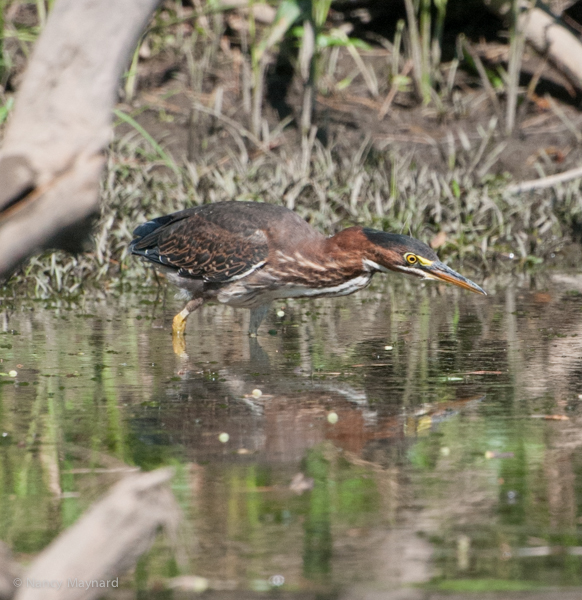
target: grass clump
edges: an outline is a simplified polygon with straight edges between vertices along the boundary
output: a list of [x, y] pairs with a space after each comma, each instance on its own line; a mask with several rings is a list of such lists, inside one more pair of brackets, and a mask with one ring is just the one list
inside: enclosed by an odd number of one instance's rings
[[[26, 285], [38, 296], [79, 294], [85, 288], [105, 288], [139, 285], [153, 273], [136, 258], [128, 255], [127, 248], [134, 227], [150, 218], [207, 202], [242, 200], [280, 204], [294, 210], [322, 232], [332, 234], [349, 225], [360, 224], [412, 235], [430, 243], [438, 235], [439, 254], [448, 258], [479, 257], [484, 268], [498, 252], [512, 252], [525, 263], [556, 249], [556, 240], [564, 237], [566, 216], [556, 209], [556, 199], [540, 193], [531, 195], [527, 203], [503, 192], [506, 180], [476, 168], [476, 162], [487, 162], [489, 155], [481, 150], [478, 144], [456, 155], [451, 169], [444, 173], [415, 163], [414, 153], [402, 154], [389, 149], [377, 150], [365, 139], [356, 153], [339, 145], [326, 147], [314, 139], [307, 165], [301, 148], [281, 147], [277, 154], [260, 154], [252, 159], [231, 153], [229, 161], [201, 164], [196, 167], [170, 169], [166, 163], [171, 157], [165, 153], [162, 159], [138, 133], [131, 133], [112, 144], [102, 187], [103, 209], [94, 231], [91, 251], [75, 256], [60, 253], [34, 258], [13, 278], [13, 285]], [[581, 219], [582, 207], [579, 196], [573, 188], [564, 190], [560, 209], [574, 219]]]

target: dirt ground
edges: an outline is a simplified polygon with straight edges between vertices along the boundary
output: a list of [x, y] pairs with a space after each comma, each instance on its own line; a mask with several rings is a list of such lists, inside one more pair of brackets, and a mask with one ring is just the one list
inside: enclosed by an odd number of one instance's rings
[[[370, 50], [360, 52], [365, 64], [378, 80], [379, 95], [374, 98], [346, 48], [340, 48], [334, 72], [321, 77], [327, 91], [316, 96], [314, 121], [318, 128], [318, 138], [324, 145], [338, 151], [355, 152], [363, 143], [370, 142], [377, 151], [392, 150], [413, 154], [417, 164], [442, 169], [448, 169], [452, 148], [459, 152], [466, 143], [479, 145], [489, 127], [493, 130], [488, 145], [504, 144], [497, 161], [490, 171], [494, 174], [508, 173], [518, 181], [565, 170], [580, 163], [580, 93], [558, 71], [531, 50], [526, 50], [520, 83], [523, 91], [517, 113], [518, 127], [509, 138], [504, 132], [505, 99], [503, 93], [498, 94], [501, 110], [497, 114], [477, 75], [461, 63], [455, 74], [451, 95], [441, 92], [442, 103], [422, 106], [411, 91], [398, 91], [385, 115], [381, 116], [383, 106], [390, 91], [389, 72], [392, 56], [390, 49], [369, 40], [392, 39], [394, 22], [375, 18], [364, 31], [361, 23], [353, 30], [371, 43]], [[185, 56], [172, 51], [163, 51], [148, 59], [148, 46], [138, 66], [138, 91], [132, 102], [124, 104], [126, 110], [139, 113], [137, 121], [178, 160], [220, 162], [229, 161], [228, 148], [236, 149], [236, 143], [224, 121], [193, 109], [193, 101], [213, 109], [220, 94], [220, 114], [250, 130], [250, 116], [244, 102], [244, 69], [241, 63], [240, 33], [227, 26], [234, 20], [227, 15], [216, 53], [203, 72], [194, 77]], [[274, 52], [265, 74], [265, 90], [262, 115], [272, 132], [287, 115], [292, 121], [271, 144], [274, 149], [281, 146], [293, 151], [301, 145], [297, 124], [301, 113], [302, 84], [287, 60]], [[454, 40], [461, 31], [473, 36], [472, 46], [491, 73], [507, 69], [508, 47], [503, 38], [503, 25], [490, 17], [461, 15], [453, 24], [446, 38], [451, 41], [443, 50], [444, 58], [454, 58]], [[449, 78], [452, 62], [444, 62], [442, 74], [444, 80]], [[341, 91], [338, 83], [351, 77], [351, 83]], [[248, 147], [251, 155], [260, 151], [250, 143]], [[120, 136], [129, 131], [124, 124], [118, 130]], [[205, 48], [200, 47], [194, 51], [201, 55]], [[322, 70], [327, 67], [322, 57]]]

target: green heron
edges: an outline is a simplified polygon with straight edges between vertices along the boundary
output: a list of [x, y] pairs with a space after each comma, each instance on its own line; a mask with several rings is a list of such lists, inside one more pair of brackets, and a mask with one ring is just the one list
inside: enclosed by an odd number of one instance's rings
[[295, 213], [283, 207], [264, 203], [230, 201], [199, 206], [154, 219], [137, 227], [133, 233], [135, 238], [130, 245], [131, 252], [150, 261], [166, 272], [169, 281], [187, 292], [190, 299], [184, 308], [173, 319], [173, 336], [183, 336], [187, 317], [206, 301], [214, 299], [229, 306], [251, 308], [250, 335], [256, 334], [272, 300], [288, 298], [345, 296], [366, 287], [375, 273], [397, 271], [422, 278], [447, 282], [480, 294], [486, 294], [480, 287], [439, 261], [435, 252], [425, 244], [409, 236], [384, 232], [360, 226], [350, 227], [326, 238]]

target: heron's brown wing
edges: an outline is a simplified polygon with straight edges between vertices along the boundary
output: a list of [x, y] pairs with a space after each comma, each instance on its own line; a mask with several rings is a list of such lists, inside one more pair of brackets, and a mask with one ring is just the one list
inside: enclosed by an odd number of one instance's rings
[[237, 233], [209, 221], [199, 214], [194, 213], [181, 218], [163, 223], [132, 244], [132, 252], [152, 261], [177, 270], [180, 276], [195, 278], [202, 278], [206, 281], [217, 283], [238, 279], [264, 264], [268, 255], [268, 247], [266, 235], [259, 229], [246, 228], [245, 233]]

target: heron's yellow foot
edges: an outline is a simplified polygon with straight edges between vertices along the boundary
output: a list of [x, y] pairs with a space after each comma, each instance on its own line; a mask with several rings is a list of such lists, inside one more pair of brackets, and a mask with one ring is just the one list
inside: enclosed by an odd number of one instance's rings
[[185, 337], [182, 335], [173, 334], [172, 339], [173, 350], [176, 355], [181, 358], [188, 358], [186, 351]]
[[172, 327], [173, 335], [174, 337], [179, 336], [184, 336], [185, 329], [186, 325], [186, 319], [189, 313], [185, 309], [178, 314], [177, 313], [173, 319], [173, 323]]
[[182, 311], [175, 315], [172, 326], [173, 348], [175, 353], [182, 358], [187, 358], [184, 335], [185, 333], [186, 321], [189, 315], [200, 307], [204, 301], [202, 298], [195, 298], [188, 302]]

